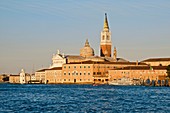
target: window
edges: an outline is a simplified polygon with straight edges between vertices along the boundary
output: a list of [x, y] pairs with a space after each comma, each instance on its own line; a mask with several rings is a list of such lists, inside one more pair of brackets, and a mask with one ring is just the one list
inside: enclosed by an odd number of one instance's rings
[[107, 40], [110, 40], [109, 35], [107, 35]]
[[66, 79], [63, 80], [66, 81]]
[[90, 68], [90, 66], [87, 67]]
[[103, 34], [102, 39], [103, 41], [105, 38]]
[[70, 72], [67, 74], [70, 75]]
[[80, 74], [81, 76], [81, 71]]
[[64, 74], [65, 75], [66, 75], [65, 71]]
[[66, 68], [66, 66], [63, 67]]
[[90, 72], [88, 72], [88, 75], [90, 75]]
[[81, 82], [81, 79], [80, 80]]
[[76, 66], [73, 67], [76, 68]]
[[97, 72], [97, 75], [101, 75], [101, 72]]
[[86, 66], [83, 67], [86, 68]]
[[85, 71], [84, 74], [85, 75], [86, 75]]
[[82, 68], [81, 65], [80, 68]]
[[70, 67], [71, 66], [67, 67], [70, 68]]

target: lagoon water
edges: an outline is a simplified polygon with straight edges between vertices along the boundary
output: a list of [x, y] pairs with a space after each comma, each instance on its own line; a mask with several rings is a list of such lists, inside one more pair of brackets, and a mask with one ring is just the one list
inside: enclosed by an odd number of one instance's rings
[[101, 85], [97, 86], [87, 85], [42, 85], [28, 84], [24, 85], [16, 84], [0, 84], [0, 113], [20, 113], [27, 112], [31, 113], [48, 112], [54, 113], [65, 112], [71, 112], [76, 113], [74, 112], [86, 113], [84, 112], [91, 113], [96, 112], [109, 113], [132, 112], [156, 112], [160, 113], [165, 112], [170, 112], [170, 87], [155, 87], [133, 86], [117, 86]]

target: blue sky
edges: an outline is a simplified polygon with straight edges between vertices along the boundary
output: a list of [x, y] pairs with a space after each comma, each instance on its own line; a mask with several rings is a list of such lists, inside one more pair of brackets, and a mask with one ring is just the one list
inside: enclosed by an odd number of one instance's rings
[[121, 57], [131, 61], [141, 60], [152, 57], [170, 57], [170, 51], [170, 4], [170, 0], [59, 0], [1, 0], [0, 3], [0, 64], [0, 73], [19, 73], [21, 68], [24, 68], [28, 72], [32, 72], [33, 68], [36, 70], [43, 67], [47, 67], [50, 65], [52, 56], [59, 48], [62, 53], [69, 54], [78, 55], [80, 50], [84, 45], [86, 39], [88, 38], [91, 46], [95, 49], [95, 54], [99, 55], [100, 33], [102, 31], [104, 19], [104, 13], [108, 13], [108, 18], [110, 29], [112, 33], [112, 45], [117, 47], [118, 57]]

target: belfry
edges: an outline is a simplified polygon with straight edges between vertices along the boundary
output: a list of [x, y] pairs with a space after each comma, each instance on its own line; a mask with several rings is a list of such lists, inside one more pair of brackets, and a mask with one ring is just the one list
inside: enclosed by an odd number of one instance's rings
[[103, 31], [101, 33], [100, 50], [100, 56], [103, 57], [111, 57], [111, 49], [112, 45], [111, 38], [111, 32], [110, 32], [107, 18], [107, 14], [105, 12], [105, 17]]

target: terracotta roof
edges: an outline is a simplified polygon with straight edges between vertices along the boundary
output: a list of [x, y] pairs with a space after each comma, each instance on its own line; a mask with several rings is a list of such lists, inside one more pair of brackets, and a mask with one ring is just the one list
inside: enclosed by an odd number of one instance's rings
[[47, 69], [45, 70], [62, 70], [62, 67], [53, 67], [55, 68]]
[[[90, 61], [76, 62], [72, 62], [67, 64], [116, 64], [129, 65], [134, 65], [137, 63], [135, 62], [111, 62], [107, 61], [101, 62], [97, 62], [89, 60]], [[138, 63], [138, 65], [148, 65], [145, 63]]]
[[86, 59], [84, 57], [77, 55], [66, 55], [66, 58], [77, 59]]
[[62, 67], [53, 67], [55, 68], [46, 69], [42, 69], [35, 72], [45, 72], [45, 70], [62, 70]]
[[[118, 62], [130, 62], [122, 58], [116, 58], [117, 63]], [[113, 57], [108, 57], [104, 58], [104, 59], [111, 62], [115, 62], [115, 59], [114, 61]]]
[[116, 69], [112, 69], [115, 70], [166, 70], [167, 66], [151, 66], [153, 67], [147, 66], [127, 66], [129, 67], [124, 67]]
[[41, 69], [35, 72], [43, 72], [48, 69]]
[[102, 61], [100, 60], [104, 61], [105, 60], [104, 57], [94, 56], [89, 56], [91, 57], [86, 57], [85, 60], [93, 60], [91, 61], [97, 60], [99, 60]]
[[19, 75], [9, 75], [12, 76], [21, 76]]
[[[25, 72], [25, 76], [30, 76], [30, 74], [26, 73]], [[17, 75], [12, 75], [12, 74], [9, 76], [21, 76], [19, 74]]]
[[147, 59], [140, 62], [153, 62], [166, 61], [170, 61], [170, 58], [151, 58]]

